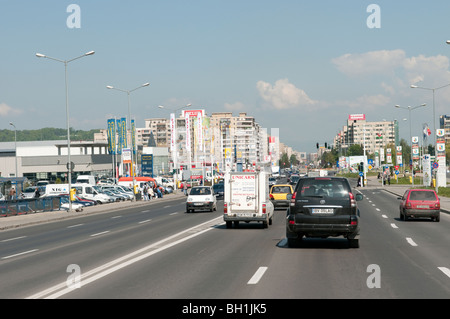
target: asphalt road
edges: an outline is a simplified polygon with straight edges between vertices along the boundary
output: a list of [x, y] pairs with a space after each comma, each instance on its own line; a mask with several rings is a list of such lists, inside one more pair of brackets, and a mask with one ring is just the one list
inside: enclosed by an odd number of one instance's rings
[[365, 199], [358, 203], [361, 211], [361, 236], [359, 249], [349, 249], [347, 241], [342, 238], [320, 239], [305, 239], [298, 248], [288, 248], [285, 239], [285, 210], [277, 210], [273, 224], [266, 229], [255, 223], [241, 223], [238, 229], [226, 229], [221, 215], [223, 204], [219, 201], [218, 212], [185, 214], [185, 199], [152, 203], [146, 206], [18, 229], [0, 232], [0, 298], [91, 298], [214, 299], [246, 299], [339, 298], [349, 299], [374, 298], [450, 298], [450, 253], [448, 246], [450, 239], [450, 216], [442, 213], [440, 223], [424, 220], [400, 221], [397, 197], [383, 190], [362, 189]]

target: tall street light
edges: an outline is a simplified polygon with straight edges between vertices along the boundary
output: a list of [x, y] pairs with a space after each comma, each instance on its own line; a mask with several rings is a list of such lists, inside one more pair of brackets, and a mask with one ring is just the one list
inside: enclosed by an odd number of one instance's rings
[[69, 197], [69, 212], [72, 212], [72, 202], [70, 194], [72, 174], [71, 173], [73, 168], [72, 165], [71, 158], [70, 143], [71, 145], [70, 137], [70, 133], [69, 110], [68, 87], [68, 63], [87, 56], [93, 55], [96, 51], [90, 51], [75, 58], [68, 60], [63, 60], [51, 57], [40, 53], [36, 53], [36, 57], [41, 58], [45, 58], [59, 62], [64, 63], [65, 69], [65, 82], [66, 104], [66, 114], [67, 136], [68, 158], [68, 162], [67, 166], [68, 170], [68, 175]]
[[134, 202], [136, 200], [135, 189], [135, 176], [134, 172], [136, 168], [135, 167], [134, 157], [133, 155], [134, 149], [133, 145], [134, 145], [132, 138], [133, 136], [132, 132], [131, 119], [131, 114], [130, 97], [130, 93], [144, 87], [146, 87], [150, 85], [148, 82], [143, 84], [138, 87], [131, 90], [126, 90], [120, 89], [109, 85], [105, 87], [108, 89], [111, 89], [127, 93], [128, 101], [128, 115], [131, 140], [132, 145], [131, 146], [132, 149], [131, 154], [131, 168], [130, 172], [132, 176], [133, 190], [133, 198]]
[[16, 178], [18, 177], [18, 173], [17, 156], [17, 130], [15, 125], [11, 122], [10, 121], [9, 125], [14, 127], [15, 139], [14, 138], [15, 152], [15, 176]]
[[436, 124], [435, 105], [435, 91], [450, 86], [450, 84], [449, 84], [436, 88], [427, 88], [414, 85], [409, 86], [414, 89], [416, 88], [419, 89], [427, 90], [432, 91], [433, 97], [433, 129], [434, 141], [435, 155], [436, 153], [436, 139], [437, 141], [436, 134]]
[[410, 158], [412, 166], [412, 185], [414, 188], [414, 167], [412, 157], [412, 126], [411, 115], [411, 111], [421, 107], [425, 107], [426, 105], [427, 104], [422, 104], [417, 106], [411, 107], [412, 106], [404, 107], [397, 105], [395, 105], [396, 108], [400, 108], [405, 109], [409, 111], [409, 115], [410, 133], [410, 148], [411, 146], [410, 153]]
[[174, 177], [175, 188], [174, 192], [177, 193], [178, 187], [178, 179], [177, 158], [176, 139], [176, 128], [177, 130], [176, 123], [175, 112], [184, 108], [189, 107], [193, 104], [188, 104], [183, 106], [179, 108], [174, 110], [168, 109], [161, 105], [157, 107], [161, 109], [166, 109], [172, 111], [171, 116], [171, 118], [173, 114], [174, 121], [174, 125], [172, 133], [171, 131], [172, 137], [173, 138], [174, 138], [175, 143], [174, 148], [172, 151], [172, 157], [174, 165], [175, 171], [175, 179]]

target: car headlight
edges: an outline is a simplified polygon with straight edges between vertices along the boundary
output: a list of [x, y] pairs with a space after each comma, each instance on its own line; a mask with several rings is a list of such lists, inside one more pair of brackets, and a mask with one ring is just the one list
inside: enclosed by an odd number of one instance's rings
[[209, 198], [205, 198], [205, 201], [211, 201], [211, 199]]
[[187, 200], [188, 202], [192, 202], [194, 200], [192, 198], [188, 198]]

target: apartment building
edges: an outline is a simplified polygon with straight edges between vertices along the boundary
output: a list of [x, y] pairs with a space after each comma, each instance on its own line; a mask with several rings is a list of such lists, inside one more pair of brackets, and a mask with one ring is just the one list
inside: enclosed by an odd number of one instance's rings
[[445, 140], [446, 144], [449, 143], [450, 143], [450, 116], [446, 115], [441, 115], [440, 118], [440, 129], [444, 129], [445, 133]]
[[390, 144], [399, 145], [399, 132], [397, 120], [391, 121], [378, 121], [370, 122], [366, 120], [366, 116], [363, 114], [353, 114], [348, 117], [347, 121], [342, 130], [338, 133], [334, 139], [334, 147], [344, 150], [354, 144], [365, 146], [366, 151], [368, 154], [373, 153], [381, 148], [385, 147]]

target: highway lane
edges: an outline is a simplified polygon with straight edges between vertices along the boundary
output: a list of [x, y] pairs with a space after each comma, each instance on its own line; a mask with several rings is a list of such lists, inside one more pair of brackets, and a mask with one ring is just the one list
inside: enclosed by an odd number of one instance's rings
[[96, 267], [144, 246], [150, 242], [156, 242], [177, 232], [181, 229], [189, 228], [211, 218], [208, 213], [194, 214], [184, 214], [185, 208], [185, 198], [181, 200], [154, 202], [145, 207], [105, 213], [58, 222], [2, 232], [0, 236], [0, 280], [2, 287], [0, 294], [1, 298], [23, 298], [58, 282], [65, 281], [69, 275], [66, 270], [68, 265], [74, 264], [79, 265], [83, 272]]
[[[415, 234], [418, 241], [425, 236], [433, 236], [437, 240], [445, 240], [445, 230], [449, 225], [449, 217], [444, 215], [440, 223], [431, 223], [426, 221], [412, 222], [412, 226], [406, 225], [405, 232], [399, 231], [405, 225], [393, 226], [397, 221], [398, 202], [392, 195], [382, 191], [362, 190], [368, 198], [360, 203], [363, 230], [360, 249], [348, 249], [346, 239], [306, 239], [299, 248], [286, 248], [284, 237], [284, 212], [278, 210], [273, 225], [264, 231], [255, 224], [245, 224], [238, 229], [227, 230], [223, 224], [197, 237], [135, 264], [129, 269], [120, 270], [110, 278], [106, 278], [68, 294], [67, 298], [97, 298], [101, 296], [108, 298], [179, 298], [183, 299], [200, 298], [249, 298], [253, 299], [300, 298], [450, 298], [450, 278], [438, 267], [450, 267], [449, 253], [444, 251], [446, 243], [432, 247], [413, 246], [406, 240]], [[443, 230], [433, 232], [433, 225]]]
[[[91, 220], [76, 220], [60, 222], [62, 231], [46, 225], [8, 232], [16, 237], [25, 236], [33, 229], [41, 228], [39, 232], [31, 232], [29, 236], [38, 236], [36, 242], [46, 243], [38, 251], [6, 259], [0, 260], [1, 298], [24, 298], [66, 282], [69, 274], [66, 269], [69, 264], [79, 265], [83, 275], [95, 269], [96, 273], [81, 280], [86, 284], [78, 289], [53, 289], [47, 296], [66, 298], [177, 298], [185, 299], [200, 298], [261, 298], [265, 299], [284, 298], [450, 298], [450, 277], [445, 273], [450, 267], [450, 255], [448, 251], [450, 219], [448, 215], [442, 214], [440, 223], [425, 221], [400, 222], [398, 212], [398, 202], [395, 196], [378, 189], [364, 189], [365, 200], [360, 202], [362, 235], [360, 249], [348, 249], [346, 239], [307, 239], [297, 248], [286, 247], [284, 224], [286, 214], [281, 210], [276, 211], [273, 225], [264, 230], [257, 224], [241, 224], [238, 229], [226, 229], [221, 217], [222, 205], [218, 206], [218, 212], [184, 214], [184, 199], [171, 207], [166, 203], [147, 211], [144, 207], [134, 212], [120, 212], [90, 216]], [[54, 240], [41, 238], [36, 234], [44, 230], [51, 233]], [[23, 244], [19, 249], [31, 249], [36, 246]], [[133, 254], [121, 259], [125, 254]]]

